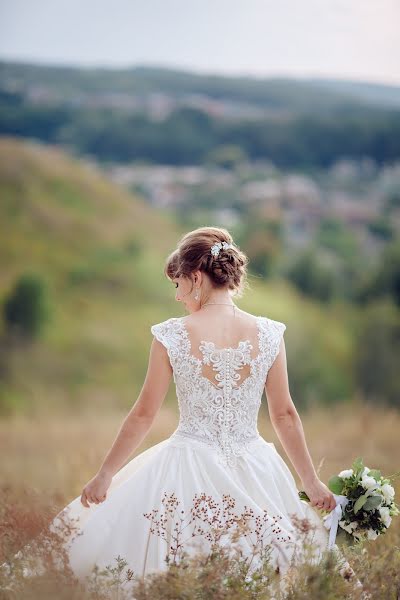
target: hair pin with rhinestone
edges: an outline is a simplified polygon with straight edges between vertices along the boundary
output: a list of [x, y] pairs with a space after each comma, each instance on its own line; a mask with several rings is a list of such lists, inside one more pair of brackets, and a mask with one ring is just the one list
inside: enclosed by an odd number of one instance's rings
[[214, 244], [211, 248], [211, 254], [215, 257], [219, 256], [220, 251], [223, 247], [223, 249], [233, 248], [233, 244], [223, 241], [224, 242], [219, 242]]

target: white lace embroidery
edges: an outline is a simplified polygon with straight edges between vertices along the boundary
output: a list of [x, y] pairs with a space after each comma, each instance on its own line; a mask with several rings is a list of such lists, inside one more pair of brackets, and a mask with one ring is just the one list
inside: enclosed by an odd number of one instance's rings
[[[283, 323], [257, 315], [258, 349], [257, 357], [251, 358], [252, 345], [249, 340], [240, 341], [237, 348], [216, 348], [213, 342], [203, 341], [199, 347], [203, 355], [203, 361], [192, 354], [189, 336], [181, 317], [173, 317], [163, 322], [151, 326], [151, 333], [166, 347], [173, 371], [180, 414], [179, 425], [171, 437], [177, 440], [205, 444], [217, 452], [220, 465], [235, 467], [238, 457], [250, 450], [251, 443], [260, 437], [257, 426], [258, 414], [267, 374], [279, 351], [281, 338], [286, 327]], [[202, 363], [214, 365], [216, 384], [212, 383], [202, 372]], [[245, 364], [250, 366], [250, 374], [239, 384], [240, 375], [239, 371]]]
[[237, 385], [237, 381], [241, 379], [240, 373], [236, 373], [236, 370], [242, 369], [246, 364], [250, 364], [251, 360], [250, 352], [252, 346], [249, 340], [240, 341], [237, 348], [216, 349], [214, 342], [202, 342], [199, 348], [203, 355], [203, 363], [207, 365], [212, 364], [213, 369], [217, 371], [215, 378], [218, 382], [218, 386], [224, 389], [224, 391], [228, 396], [231, 388]]

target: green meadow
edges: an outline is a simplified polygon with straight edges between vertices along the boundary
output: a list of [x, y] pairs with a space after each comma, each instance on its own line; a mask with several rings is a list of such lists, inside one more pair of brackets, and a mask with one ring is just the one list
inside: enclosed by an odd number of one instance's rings
[[[98, 168], [84, 159], [70, 156], [54, 147], [4, 137], [0, 139], [1, 234], [0, 239], [0, 292], [3, 308], [19, 276], [33, 273], [43, 282], [45, 298], [45, 319], [38, 335], [31, 338], [11, 335], [3, 313], [0, 323], [0, 372], [1, 530], [0, 563], [8, 558], [66, 504], [80, 494], [85, 483], [95, 474], [123, 419], [136, 400], [144, 380], [151, 341], [150, 325], [171, 317], [184, 315], [183, 307], [174, 300], [174, 287], [163, 275], [164, 260], [184, 232], [167, 212], [154, 208], [138, 196], [110, 182]], [[246, 311], [284, 321], [291, 395], [302, 417], [310, 452], [323, 482], [361, 455], [369, 468], [380, 468], [385, 476], [399, 470], [400, 415], [394, 402], [386, 404], [382, 395], [365, 397], [358, 383], [362, 369], [374, 370], [374, 379], [392, 377], [391, 397], [396, 398], [395, 357], [376, 325], [383, 318], [388, 327], [398, 328], [398, 312], [389, 298], [362, 307], [338, 298], [326, 304], [301, 294], [293, 284], [282, 278], [263, 278], [250, 271], [247, 291], [236, 303]], [[395, 519], [386, 535], [366, 546], [365, 553], [348, 557], [375, 599], [397, 599], [400, 588], [400, 519]], [[173, 383], [145, 441], [133, 455], [171, 435], [177, 424], [178, 412]], [[342, 590], [332, 589], [315, 575], [312, 594], [307, 596], [307, 587], [294, 590], [291, 599], [309, 598], [333, 600], [345, 597]], [[292, 468], [269, 421], [266, 401], [264, 397], [260, 417], [260, 433], [273, 443]], [[61, 592], [54, 582], [46, 582], [28, 597], [80, 597], [77, 591]], [[229, 598], [251, 598], [243, 592], [231, 590]], [[158, 591], [156, 598], [177, 598], [164, 586], [165, 595]], [[358, 360], [363, 351], [365, 360]]]
[[[28, 342], [11, 342], [7, 334], [4, 318], [0, 322], [2, 376], [1, 380], [0, 411], [4, 416], [16, 413], [31, 414], [67, 411], [128, 409], [135, 400], [143, 382], [151, 340], [150, 325], [172, 316], [184, 315], [184, 308], [174, 300], [174, 287], [163, 275], [164, 260], [184, 232], [165, 211], [155, 210], [140, 198], [109, 182], [100, 171], [83, 160], [71, 157], [50, 146], [2, 138], [0, 144], [0, 170], [2, 234], [0, 238], [1, 273], [0, 290], [3, 305], [19, 277], [26, 273], [35, 273], [43, 280], [46, 296], [46, 320], [38, 336]], [[301, 293], [288, 280], [281, 278], [264, 278], [250, 271], [247, 291], [236, 303], [246, 311], [285, 321], [289, 374], [293, 397], [299, 408], [351, 402], [357, 392], [353, 363], [357, 347], [357, 335], [365, 320], [373, 322], [368, 307], [355, 306], [339, 298], [323, 304]], [[176, 405], [172, 388], [165, 403], [172, 408]], [[382, 309], [389, 315], [394, 311], [390, 304]]]

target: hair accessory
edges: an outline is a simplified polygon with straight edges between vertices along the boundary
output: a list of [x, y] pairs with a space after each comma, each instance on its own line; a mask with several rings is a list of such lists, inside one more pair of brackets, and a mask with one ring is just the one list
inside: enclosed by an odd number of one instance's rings
[[224, 249], [233, 248], [233, 244], [222, 241], [224, 242], [219, 242], [214, 244], [211, 248], [211, 253], [214, 257], [218, 257], [219, 253], [222, 248]]

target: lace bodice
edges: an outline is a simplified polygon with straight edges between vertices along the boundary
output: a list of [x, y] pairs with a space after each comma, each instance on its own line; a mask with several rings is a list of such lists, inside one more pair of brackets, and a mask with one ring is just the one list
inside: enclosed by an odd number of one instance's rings
[[[282, 335], [286, 328], [285, 324], [263, 316], [256, 316], [258, 349], [255, 355], [250, 352], [255, 348], [250, 339], [242, 340], [235, 347], [217, 348], [214, 342], [202, 340], [197, 349], [193, 348], [183, 317], [175, 317], [151, 326], [151, 332], [167, 349], [173, 373], [180, 414], [179, 424], [173, 436], [181, 436], [202, 442], [215, 449], [218, 454], [218, 459], [223, 465], [235, 466], [237, 457], [247, 450], [250, 442], [259, 437], [257, 422], [262, 395], [268, 372], [278, 354]], [[201, 358], [195, 355], [194, 350], [201, 351]]]

